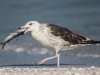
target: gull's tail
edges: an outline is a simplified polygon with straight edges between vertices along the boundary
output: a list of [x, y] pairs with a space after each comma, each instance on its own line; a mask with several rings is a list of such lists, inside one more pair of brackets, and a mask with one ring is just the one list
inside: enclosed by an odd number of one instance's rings
[[100, 44], [100, 41], [90, 40], [86, 40], [88, 41], [81, 42], [81, 44]]

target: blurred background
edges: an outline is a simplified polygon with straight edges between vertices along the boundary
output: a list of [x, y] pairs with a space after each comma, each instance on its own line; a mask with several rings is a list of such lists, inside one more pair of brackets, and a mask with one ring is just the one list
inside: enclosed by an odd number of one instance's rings
[[[67, 28], [75, 32], [76, 33], [94, 40], [100, 40], [100, 0], [8, 0], [0, 0], [0, 42], [2, 42], [6, 36], [8, 36], [9, 33], [13, 32], [19, 28], [19, 27], [24, 25], [26, 22], [31, 21], [37, 21], [41, 23], [50, 23], [62, 26]], [[19, 37], [19, 39], [17, 42], [15, 39], [5, 46], [4, 50], [1, 49], [1, 45], [0, 48], [0, 65], [4, 65], [21, 64], [34, 64], [35, 62], [40, 60], [40, 59], [54, 55], [55, 53], [54, 51], [44, 47], [39, 44], [35, 41], [33, 39], [30, 34], [31, 33], [28, 33], [23, 36]], [[93, 65], [100, 66], [100, 46], [98, 45], [92, 45], [94, 46], [90, 46], [82, 47], [78, 48], [71, 51], [66, 51], [61, 53], [61, 64], [77, 64], [81, 65], [82, 64], [89, 65]], [[52, 64], [56, 63], [56, 60], [52, 60], [45, 63], [46, 64]]]

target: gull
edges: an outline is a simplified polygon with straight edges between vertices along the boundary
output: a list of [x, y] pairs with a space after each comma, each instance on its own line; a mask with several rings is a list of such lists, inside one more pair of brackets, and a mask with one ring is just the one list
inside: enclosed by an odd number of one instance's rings
[[76, 34], [68, 29], [64, 27], [59, 26], [54, 24], [42, 23], [40, 23], [36, 21], [31, 21], [27, 22], [24, 26], [19, 27], [19, 29], [26, 29], [24, 33], [24, 34], [28, 32], [31, 32], [32, 37], [38, 42], [44, 46], [54, 49], [56, 53], [55, 55], [47, 58], [45, 58], [42, 60], [36, 63], [37, 65], [38, 63], [38, 65], [43, 63], [51, 59], [56, 58], [57, 58], [57, 66], [60, 66], [60, 61], [59, 63], [60, 59], [60, 51], [70, 50], [78, 47], [83, 46], [95, 44], [99, 44], [100, 42], [100, 41], [97, 41], [91, 40], [80, 35]]

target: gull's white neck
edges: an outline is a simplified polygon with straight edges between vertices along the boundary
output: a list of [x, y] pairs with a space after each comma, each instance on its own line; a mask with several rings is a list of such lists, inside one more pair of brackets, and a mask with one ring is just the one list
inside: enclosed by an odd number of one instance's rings
[[37, 41], [43, 45], [46, 46], [48, 46], [49, 41], [47, 40], [48, 36], [47, 34], [48, 32], [47, 24], [41, 24], [37, 27], [38, 28], [32, 31], [31, 32], [32, 37]]
[[38, 24], [34, 26], [32, 31], [31, 32], [32, 37], [36, 40], [38, 41], [39, 37], [39, 36], [41, 33], [40, 28], [41, 24]]

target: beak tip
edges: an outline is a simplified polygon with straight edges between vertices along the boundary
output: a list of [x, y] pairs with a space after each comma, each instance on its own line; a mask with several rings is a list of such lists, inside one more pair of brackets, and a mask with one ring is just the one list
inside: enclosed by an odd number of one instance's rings
[[22, 26], [17, 29], [21, 30], [19, 29], [26, 29], [24, 28], [26, 27]]

